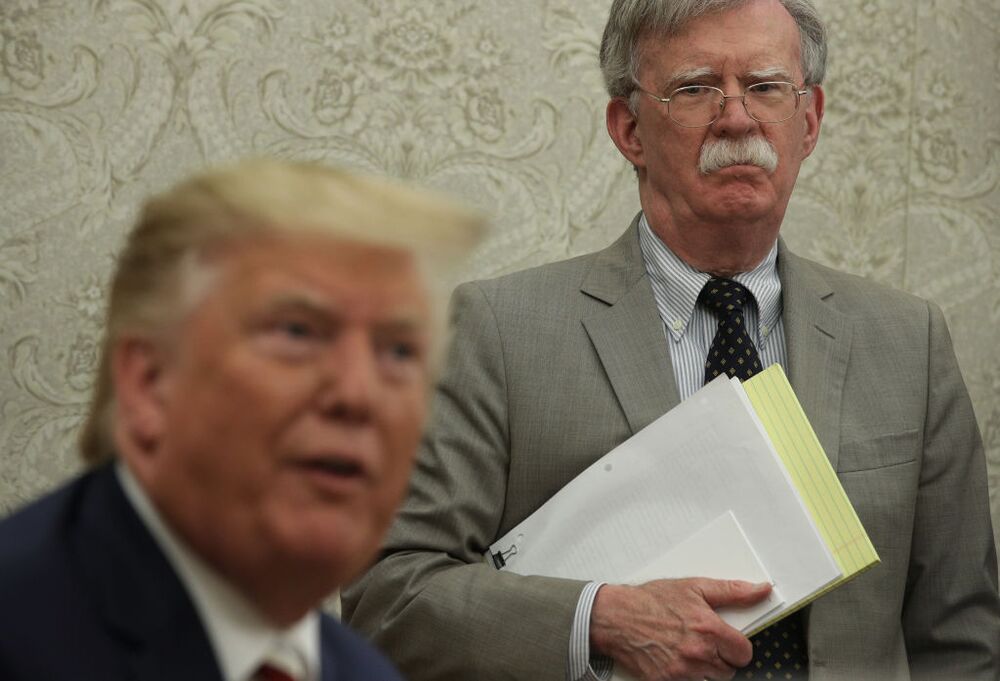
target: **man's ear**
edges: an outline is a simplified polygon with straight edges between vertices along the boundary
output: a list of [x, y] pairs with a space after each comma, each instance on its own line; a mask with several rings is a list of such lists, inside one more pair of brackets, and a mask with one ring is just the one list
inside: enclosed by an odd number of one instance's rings
[[606, 111], [606, 122], [609, 135], [622, 155], [636, 168], [644, 168], [645, 164], [642, 143], [637, 133], [637, 120], [635, 116], [630, 110], [626, 100], [621, 98], [614, 98], [609, 101]]
[[821, 86], [817, 85], [810, 88], [810, 93], [806, 95], [805, 104], [806, 108], [805, 115], [806, 133], [803, 139], [803, 158], [809, 156], [817, 145], [822, 121], [824, 114], [825, 94]]
[[166, 426], [166, 352], [152, 340], [139, 337], [125, 337], [118, 340], [112, 349], [111, 366], [116, 399], [115, 438], [120, 455], [134, 463], [139, 463], [136, 459], [145, 458], [157, 449]]

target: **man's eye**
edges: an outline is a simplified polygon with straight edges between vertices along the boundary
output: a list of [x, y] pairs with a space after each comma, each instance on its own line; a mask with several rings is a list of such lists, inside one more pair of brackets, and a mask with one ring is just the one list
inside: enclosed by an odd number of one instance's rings
[[712, 91], [710, 87], [699, 85], [689, 85], [677, 89], [673, 96], [689, 97], [693, 98], [696, 97], [700, 98], [708, 95]]
[[425, 363], [425, 350], [423, 345], [420, 341], [412, 340], [393, 340], [387, 339], [383, 342], [377, 344], [377, 349], [380, 365], [386, 376], [395, 379], [410, 379], [420, 375]]
[[281, 322], [278, 326], [281, 332], [290, 337], [300, 339], [306, 339], [315, 337], [317, 333], [313, 325], [307, 322], [296, 320]]
[[754, 96], [778, 99], [791, 94], [791, 87], [787, 84], [776, 82], [766, 82], [753, 85], [749, 90]]
[[270, 356], [292, 360], [300, 360], [313, 356], [324, 347], [330, 336], [331, 330], [321, 322], [292, 317], [285, 318], [279, 316], [265, 321], [255, 328], [254, 337], [258, 347]]
[[419, 350], [415, 343], [407, 342], [389, 342], [385, 348], [385, 352], [392, 360], [402, 361], [411, 360], [417, 358], [419, 354]]
[[306, 342], [311, 343], [323, 340], [326, 335], [326, 329], [321, 325], [309, 320], [301, 319], [286, 319], [284, 320], [277, 320], [269, 326], [268, 332], [272, 337], [287, 342], [302, 343]]

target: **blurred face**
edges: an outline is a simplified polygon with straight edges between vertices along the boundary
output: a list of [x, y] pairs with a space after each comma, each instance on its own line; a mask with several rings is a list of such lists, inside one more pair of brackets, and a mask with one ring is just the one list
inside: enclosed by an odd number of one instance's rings
[[[697, 236], [681, 232], [687, 226], [697, 224], [699, 230], [732, 230], [734, 223], [772, 230], [765, 237], [769, 245], [775, 238], [801, 164], [815, 146], [822, 109], [822, 95], [819, 91], [803, 96], [795, 116], [780, 123], [760, 123], [749, 117], [740, 100], [728, 100], [720, 118], [705, 128], [683, 128], [669, 118], [666, 105], [640, 94], [635, 117], [623, 112], [624, 101], [609, 104], [609, 129], [619, 148], [639, 170], [642, 206], [656, 221], [668, 243], [684, 244]], [[639, 83], [643, 89], [666, 98], [677, 87], [692, 85], [715, 86], [729, 95], [740, 95], [748, 85], [768, 81], [788, 81], [800, 88], [803, 84], [798, 29], [793, 19], [777, 0], [758, 0], [732, 10], [705, 15], [690, 22], [681, 33], [665, 41], [650, 35], [643, 39]], [[699, 168], [699, 159], [714, 146], [756, 138], [767, 142], [777, 157], [777, 165], [768, 168], [742, 161], [724, 163], [705, 174]]]
[[[151, 352], [146, 374], [137, 369], [139, 388], [120, 387], [121, 418], [129, 429], [123, 454], [162, 513], [194, 549], [237, 583], [252, 582], [263, 564], [294, 564], [322, 571], [333, 588], [355, 576], [371, 560], [404, 492], [423, 423], [428, 392], [429, 303], [413, 257], [401, 251], [320, 237], [287, 236], [252, 240], [230, 246], [214, 258], [208, 289], [165, 349], [133, 351], [141, 358]], [[128, 361], [120, 361], [117, 384], [128, 383]]]

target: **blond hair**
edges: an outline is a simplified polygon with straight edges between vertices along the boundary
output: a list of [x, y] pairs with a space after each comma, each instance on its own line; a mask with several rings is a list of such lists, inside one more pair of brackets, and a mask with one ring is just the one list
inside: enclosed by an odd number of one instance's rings
[[125, 333], [162, 334], [169, 325], [177, 322], [184, 302], [182, 292], [190, 286], [193, 267], [212, 248], [231, 240], [256, 235], [309, 232], [410, 250], [437, 272], [453, 263], [479, 241], [486, 226], [481, 216], [441, 197], [380, 178], [359, 175], [317, 164], [258, 159], [202, 173], [149, 200], [128, 238], [112, 279], [105, 328], [94, 392], [80, 440], [81, 453], [85, 461], [94, 464], [114, 457], [112, 430], [115, 397], [110, 364], [112, 348]]

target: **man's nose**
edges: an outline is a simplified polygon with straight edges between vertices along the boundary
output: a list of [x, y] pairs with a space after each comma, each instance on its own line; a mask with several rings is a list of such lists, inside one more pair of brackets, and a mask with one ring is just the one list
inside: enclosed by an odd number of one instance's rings
[[366, 423], [371, 419], [373, 406], [378, 386], [378, 374], [377, 357], [372, 340], [368, 334], [358, 331], [342, 333], [325, 357], [321, 369], [321, 383], [319, 397], [320, 408], [327, 417], [358, 424]]
[[713, 130], [718, 134], [733, 137], [743, 137], [758, 126], [758, 122], [750, 116], [744, 104], [744, 95], [724, 95], [722, 112], [712, 125]]

